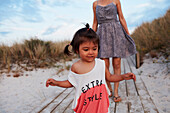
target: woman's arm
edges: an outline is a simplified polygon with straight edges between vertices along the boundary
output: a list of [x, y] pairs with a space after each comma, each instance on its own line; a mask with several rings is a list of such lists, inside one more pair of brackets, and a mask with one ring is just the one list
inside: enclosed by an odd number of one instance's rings
[[119, 20], [121, 24], [125, 30], [128, 35], [130, 35], [129, 31], [128, 30], [127, 24], [122, 12], [121, 5], [120, 1], [118, 0], [116, 0], [116, 4], [119, 18]]
[[98, 24], [96, 16], [96, 11], [97, 1], [96, 1], [94, 2], [93, 3], [93, 23], [92, 28], [96, 33]]
[[134, 81], [136, 81], [136, 77], [135, 74], [131, 73], [128, 73], [120, 75], [113, 75], [115, 74], [111, 75], [108, 69], [106, 67], [105, 69], [105, 74], [106, 80], [108, 80], [110, 82], [118, 82], [123, 80], [127, 80], [134, 79]]
[[57, 81], [51, 78], [47, 80], [46, 83], [46, 87], [50, 86], [49, 85], [53, 86], [57, 86], [65, 88], [69, 88], [74, 86], [67, 80], [63, 81]]

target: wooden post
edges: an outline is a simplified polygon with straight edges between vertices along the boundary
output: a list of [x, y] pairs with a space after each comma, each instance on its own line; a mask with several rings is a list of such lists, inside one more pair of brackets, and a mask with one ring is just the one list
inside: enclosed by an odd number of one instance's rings
[[140, 66], [140, 56], [138, 51], [136, 54], [136, 68], [139, 68]]

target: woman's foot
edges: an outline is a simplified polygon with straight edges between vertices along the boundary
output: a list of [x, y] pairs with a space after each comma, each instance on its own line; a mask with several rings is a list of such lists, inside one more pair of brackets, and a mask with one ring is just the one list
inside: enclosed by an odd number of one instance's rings
[[114, 102], [120, 102], [121, 101], [121, 97], [120, 96], [116, 97], [114, 96], [113, 98]]

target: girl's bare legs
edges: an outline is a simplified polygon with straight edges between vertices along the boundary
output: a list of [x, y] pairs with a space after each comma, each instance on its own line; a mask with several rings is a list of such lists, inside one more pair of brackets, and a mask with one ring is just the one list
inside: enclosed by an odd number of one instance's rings
[[[110, 58], [100, 58], [105, 61], [106, 69], [107, 67], [109, 71], [109, 64], [110, 66], [109, 59]], [[112, 96], [112, 88], [110, 82], [106, 80], [106, 82], [111, 93], [109, 96]]]
[[[121, 58], [112, 58], [112, 63], [114, 71], [114, 74], [121, 75]], [[119, 98], [114, 98], [115, 102], [121, 101], [121, 99], [118, 94], [118, 92], [119, 82], [115, 82], [114, 85], [114, 97], [118, 97]]]

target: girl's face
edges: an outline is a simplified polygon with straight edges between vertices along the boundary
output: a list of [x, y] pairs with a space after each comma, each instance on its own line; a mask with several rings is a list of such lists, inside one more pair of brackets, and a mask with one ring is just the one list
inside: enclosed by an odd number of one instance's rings
[[98, 44], [94, 44], [93, 42], [85, 42], [79, 45], [79, 52], [78, 53], [80, 57], [83, 61], [91, 62], [94, 61], [95, 57], [96, 58], [98, 54]]

